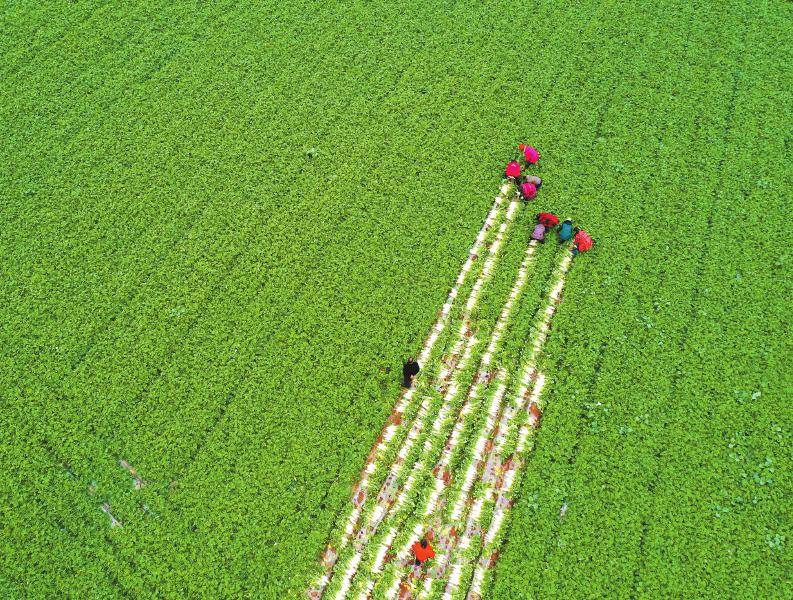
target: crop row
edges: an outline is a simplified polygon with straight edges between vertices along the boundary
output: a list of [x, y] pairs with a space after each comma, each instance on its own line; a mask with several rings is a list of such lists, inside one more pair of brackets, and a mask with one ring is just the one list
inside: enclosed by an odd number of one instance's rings
[[[376, 502], [364, 508], [359, 488], [353, 499], [355, 519], [365, 524], [356, 530], [348, 523], [345, 534], [356, 539], [349, 550], [343, 540], [338, 546], [340, 554], [332, 543], [322, 559], [327, 572], [312, 594], [319, 597], [323, 592], [341, 597], [385, 593], [385, 581], [392, 581], [391, 595], [399, 588], [401, 577], [395, 570], [405, 559], [406, 549], [419, 532], [427, 530], [438, 505], [446, 507], [449, 483], [454, 480], [456, 484], [464, 480], [455, 469], [479, 462], [469, 460], [468, 453], [485, 442], [483, 430], [491, 432], [506, 390], [506, 372], [497, 365], [509, 357], [500, 357], [502, 335], [507, 332], [506, 341], [515, 334], [509, 329], [511, 315], [527, 279], [536, 246], [531, 244], [526, 251], [511, 287], [489, 298], [483, 307], [499, 307], [495, 310], [478, 311], [477, 320], [471, 321], [470, 310], [475, 307], [480, 285], [475, 284], [466, 306], [467, 313], [458, 339], [452, 347], [452, 364], [441, 368], [441, 390], [445, 382], [452, 392], [437, 409], [417, 414], [418, 419], [435, 416], [430, 432], [422, 436], [423, 425], [411, 430], [384, 481]], [[550, 308], [542, 301], [541, 321], [536, 326], [538, 341], [531, 351], [539, 353], [564, 277], [548, 291], [544, 285], [542, 297], [549, 293], [553, 299]], [[564, 274], [570, 261], [569, 256], [554, 268], [553, 281]], [[459, 379], [472, 381], [463, 397], [458, 397]], [[475, 343], [478, 335], [489, 336], [490, 342], [485, 349]], [[394, 435], [396, 428], [392, 418], [381, 437]], [[332, 577], [334, 570], [340, 564], [345, 565], [344, 578]], [[463, 497], [471, 492], [471, 481], [463, 488], [458, 488], [457, 493]], [[488, 413], [478, 408], [484, 400], [491, 400]], [[402, 464], [412, 465], [409, 476], [404, 480]], [[506, 424], [511, 424], [517, 410], [509, 410]], [[472, 347], [477, 347], [476, 360], [469, 366]], [[490, 389], [480, 399], [480, 389], [486, 382]], [[397, 561], [394, 549], [403, 546]], [[487, 275], [491, 268], [486, 264], [482, 274]], [[439, 522], [434, 525], [438, 533], [443, 528]], [[472, 443], [477, 431], [481, 441]], [[369, 464], [368, 469], [373, 473], [379, 470]], [[423, 399], [428, 404], [433, 396]], [[464, 359], [456, 363], [455, 356]], [[504, 222], [499, 230], [507, 228]]]
[[[412, 480], [402, 481], [402, 467], [421, 445], [424, 420], [443, 410], [442, 399], [445, 394], [452, 396], [456, 393], [456, 371], [464, 368], [476, 339], [471, 328], [471, 312], [475, 307], [483, 286], [488, 279], [504, 235], [518, 206], [514, 199], [505, 211], [498, 209], [512, 188], [504, 185], [497, 199], [441, 312], [441, 319], [431, 332], [418, 361], [423, 368], [413, 389], [408, 390], [396, 410], [398, 422], [389, 424], [375, 449], [375, 460], [377, 452], [385, 459], [378, 463], [374, 460], [369, 461], [366, 468], [376, 481], [381, 481], [379, 499], [385, 501], [392, 497], [397, 487], [410, 488]], [[339, 549], [343, 551], [348, 540], [352, 537], [355, 524], [359, 523], [357, 530], [357, 546], [375, 530], [383, 515], [381, 509], [373, 502], [364, 507], [369, 479], [366, 474], [353, 495], [354, 508], [347, 522]], [[460, 324], [456, 334], [440, 345], [453, 344], [445, 353], [431, 354], [432, 347], [445, 327], [443, 319], [452, 314], [452, 306], [466, 275], [475, 263], [479, 268], [476, 280], [471, 287], [465, 302], [459, 305], [452, 321]], [[403, 421], [402, 414], [413, 394], [421, 398], [421, 404], [412, 419], [403, 419], [412, 427], [400, 427]], [[386, 455], [386, 445], [398, 431], [405, 437], [397, 436], [399, 450]], [[425, 382], [427, 378], [437, 373], [437, 391]], [[488, 259], [477, 260], [480, 248], [487, 245]], [[356, 565], [361, 553], [355, 552], [348, 560], [351, 565]], [[336, 564], [334, 558], [328, 569]]]
[[[430, 388], [422, 406], [428, 408], [427, 414], [420, 414], [409, 436], [402, 445], [389, 472], [391, 480], [388, 484], [392, 487], [393, 506], [388, 509], [373, 505], [369, 507], [370, 515], [366, 527], [358, 531], [362, 541], [369, 539], [382, 521], [391, 511], [396, 510], [419, 492], [419, 488], [414, 489], [416, 470], [404, 470], [403, 466], [410, 466], [421, 462], [433, 439], [439, 435], [440, 427], [459, 406], [460, 381], [467, 380], [464, 374], [471, 375], [476, 366], [471, 360], [472, 354], [480, 348], [478, 336], [483, 334], [482, 321], [472, 320], [472, 313], [484, 291], [490, 287], [492, 270], [518, 205], [518, 199], [513, 199], [504, 216], [504, 220], [497, 229], [497, 233], [488, 247], [488, 257], [484, 262], [481, 273], [461, 308], [460, 327], [456, 340], [448, 353], [439, 356], [437, 366], [430, 365], [429, 372], [440, 371], [438, 380], [427, 382], [435, 385]], [[363, 543], [359, 542], [359, 549], [350, 561], [340, 585], [343, 592], [356, 571], [358, 565], [364, 558], [362, 551]], [[425, 430], [424, 421], [433, 423], [432, 428]], [[367, 544], [366, 551], [370, 553], [374, 547]]]
[[[491, 252], [483, 268], [483, 274], [488, 278], [477, 282], [466, 304], [466, 340], [462, 357], [456, 364], [446, 366], [438, 385], [444, 401], [432, 422], [432, 427], [424, 436], [421, 455], [417, 452], [406, 464], [413, 465], [404, 484], [396, 488], [398, 494], [395, 501], [389, 506], [381, 510], [382, 506], [376, 509], [378, 524], [390, 519], [422, 489], [420, 482], [428, 466], [432, 464], [430, 458], [438, 440], [445, 439], [446, 431], [443, 427], [449, 423], [460, 408], [462, 396], [458, 396], [461, 380], [466, 381], [475, 371], [477, 363], [471, 360], [472, 354], [480, 352], [481, 348], [477, 335], [486, 336], [486, 323], [481, 319], [471, 319], [471, 312], [479, 301], [481, 289], [480, 283], [490, 283], [490, 276], [497, 257], [499, 248], [503, 245], [507, 223], [503, 223], [497, 236], [490, 248]], [[519, 203], [514, 200], [509, 209], [515, 210]], [[407, 456], [407, 448], [403, 448], [404, 455], [400, 453], [400, 459]], [[453, 348], [452, 357], [460, 350]], [[356, 576], [349, 569], [347, 575]], [[372, 543], [371, 548], [377, 548], [377, 543]], [[392, 476], [396, 470], [392, 469]], [[419, 485], [415, 485], [418, 479]]]
[[[476, 519], [481, 517], [483, 504], [493, 494], [487, 489], [521, 466], [516, 452], [510, 452], [510, 444], [514, 444], [514, 430], [528, 410], [537, 411], [536, 401], [542, 389], [541, 379], [536, 372], [536, 364], [540, 357], [554, 311], [559, 300], [565, 273], [571, 257], [567, 253], [561, 259], [538, 311], [532, 340], [528, 345], [518, 377], [500, 377], [488, 409], [480, 413], [473, 428], [474, 433], [461, 454], [464, 458], [451, 478], [455, 484], [444, 486], [444, 496], [431, 498], [423, 517], [432, 525], [433, 535], [440, 550], [435, 563], [421, 582], [423, 586], [422, 596], [432, 592], [433, 583], [449, 580], [451, 588], [459, 585], [458, 565], [454, 563], [451, 573], [446, 572], [458, 543], [463, 551], [470, 545], [472, 536], [479, 528]], [[395, 597], [400, 586], [409, 587], [410, 583], [395, 573], [394, 581], [388, 589], [387, 597]], [[396, 556], [404, 560], [409, 550], [409, 544], [405, 543]], [[412, 534], [418, 536], [421, 524], [417, 524]], [[535, 426], [538, 415], [533, 414], [532, 421]], [[470, 509], [470, 515], [466, 523], [466, 515]], [[534, 392], [529, 400], [529, 389]]]
[[[435, 440], [444, 439], [448, 432], [448, 427], [455, 422], [449, 415], [453, 416], [459, 408], [462, 398], [456, 397], [459, 386], [455, 381], [450, 381], [446, 387], [447, 397], [443, 409], [436, 414], [431, 431], [426, 435], [427, 439], [423, 439], [423, 444], [417, 442], [414, 452], [415, 456], [409, 457], [405, 448], [401, 450], [400, 461], [404, 457], [404, 463], [415, 466], [410, 475], [396, 497], [390, 511], [382, 508], [372, 508], [376, 522], [382, 520], [388, 513], [392, 513], [404, 505], [409, 506], [413, 504], [413, 498], [419, 493], [420, 488], [413, 489], [417, 476], [421, 476], [426, 453], [432, 447]], [[492, 326], [482, 319], [486, 313], [477, 308], [477, 319], [471, 322], [472, 334], [468, 341], [476, 342], [473, 333], [474, 329], [479, 334], [488, 335], [488, 328]], [[461, 373], [465, 373], [465, 378], [472, 377], [478, 364], [474, 363], [469, 368], [457, 363], [457, 371], [452, 379], [462, 379]], [[361, 562], [368, 563], [374, 559], [372, 553], [378, 549], [378, 544], [372, 544], [365, 550], [369, 554], [365, 560], [362, 557]], [[474, 308], [476, 298], [470, 298], [466, 304], [466, 309]], [[495, 284], [487, 287], [484, 294], [485, 299], [489, 295]], [[395, 491], [400, 482], [392, 479], [390, 485]], [[481, 351], [479, 344], [471, 343], [467, 347], [476, 346]], [[446, 376], [450, 376], [451, 372], [447, 364]], [[499, 231], [504, 231], [506, 224], [502, 224]], [[427, 469], [432, 463], [427, 461], [426, 465]], [[491, 250], [497, 250], [495, 243]], [[348, 573], [352, 573], [352, 569], [348, 568]], [[445, 386], [441, 382], [441, 390]], [[486, 301], [485, 306], [491, 303]], [[471, 290], [475, 293], [479, 290]], [[463, 371], [466, 367], [468, 372]], [[423, 450], [419, 451], [421, 446]]]
[[[445, 486], [449, 483], [452, 471], [450, 469], [453, 459], [458, 455], [458, 449], [461, 440], [465, 439], [465, 428], [470, 427], [469, 416], [475, 417], [479, 410], [483, 386], [503, 377], [503, 372], [491, 365], [494, 356], [500, 349], [499, 341], [510, 323], [511, 313], [517, 302], [528, 277], [536, 245], [530, 244], [519, 270], [518, 275], [490, 336], [490, 340], [484, 353], [480, 357], [478, 366], [464, 402], [456, 417], [447, 420], [434, 446], [440, 442], [444, 442], [440, 456], [434, 461], [427, 459], [425, 473], [421, 474], [429, 484], [434, 482], [434, 488], [427, 498], [426, 493], [426, 484], [419, 503], [412, 506], [401, 515], [395, 512], [390, 519], [392, 526], [387, 536], [379, 542], [379, 550], [362, 593], [367, 596], [374, 587], [376, 580], [375, 576], [382, 572], [386, 553], [390, 551], [396, 538], [403, 539], [406, 532], [412, 531], [412, 535], [419, 535], [418, 529], [425, 529], [423, 522], [431, 512]], [[428, 458], [438, 456], [433, 446], [428, 453]], [[410, 520], [417, 520], [415, 527]], [[427, 476], [431, 468], [432, 478]], [[418, 463], [414, 469], [422, 467]], [[436, 429], [441, 430], [441, 423]], [[422, 513], [421, 508], [426, 505]]]

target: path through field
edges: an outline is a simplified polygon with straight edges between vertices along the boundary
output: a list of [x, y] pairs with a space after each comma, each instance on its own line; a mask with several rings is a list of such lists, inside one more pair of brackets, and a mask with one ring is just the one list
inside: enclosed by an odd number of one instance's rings
[[[515, 226], [517, 212], [523, 210], [512, 186], [503, 185], [418, 357], [422, 369], [413, 388], [404, 392], [368, 458], [346, 513], [341, 517], [322, 559], [324, 573], [309, 592], [310, 598], [461, 598], [480, 594], [487, 574], [497, 559], [503, 521], [512, 503], [511, 494], [542, 412], [542, 393], [545, 377], [542, 371], [543, 349], [572, 259], [568, 246], [559, 246], [552, 237], [545, 246], [529, 241], [514, 278], [501, 259], [506, 241], [514, 236], [528, 240], [528, 232]], [[437, 555], [425, 571], [413, 566], [411, 544], [425, 536], [431, 540]], [[550, 258], [551, 270], [539, 269], [536, 259], [541, 252]], [[518, 355], [508, 353], [509, 341], [520, 342]], [[536, 294], [525, 293], [529, 281], [534, 281]], [[497, 284], [505, 276], [510, 287]]]

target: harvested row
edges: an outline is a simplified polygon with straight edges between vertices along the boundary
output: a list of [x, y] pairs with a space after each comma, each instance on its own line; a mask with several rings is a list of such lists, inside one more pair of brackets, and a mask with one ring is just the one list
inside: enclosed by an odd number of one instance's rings
[[[427, 478], [430, 472], [435, 483], [434, 489], [430, 495], [418, 496], [416, 505], [406, 506], [402, 513], [406, 513], [405, 518], [414, 517], [421, 519], [420, 505], [426, 503], [425, 516], [431, 512], [442, 491], [449, 481], [449, 466], [460, 442], [469, 414], [474, 415], [478, 409], [480, 392], [484, 384], [488, 384], [497, 377], [498, 370], [488, 371], [494, 355], [499, 349], [499, 342], [510, 321], [512, 312], [528, 278], [529, 270], [537, 245], [533, 241], [526, 251], [508, 299], [500, 313], [486, 350], [480, 359], [478, 368], [463, 405], [456, 417], [453, 429], [449, 432], [449, 419], [445, 422], [438, 421], [432, 428], [436, 431], [442, 431], [443, 435], [438, 436], [431, 448], [434, 452], [428, 452], [428, 456], [434, 456], [442, 448], [439, 459], [431, 470], [429, 468], [432, 463], [427, 464], [425, 470], [422, 460], [414, 466], [414, 476]], [[378, 575], [382, 572], [386, 556], [399, 532], [408, 529], [404, 523], [394, 524], [402, 516], [395, 506], [390, 520], [392, 525], [388, 534], [378, 545], [378, 552], [371, 567], [368, 580], [360, 586], [361, 597], [366, 597], [372, 592]], [[423, 528], [421, 521], [417, 527]]]
[[[453, 362], [441, 370], [442, 384], [446, 393], [428, 438], [422, 440], [423, 425], [411, 429], [374, 504], [361, 511], [364, 525], [359, 528], [355, 541], [341, 560], [332, 549], [326, 556], [327, 580], [331, 579], [333, 565], [346, 564], [343, 580], [335, 579], [327, 591], [339, 598], [359, 596], [364, 599], [372, 593], [386, 564], [390, 568], [386, 578], [398, 590], [401, 577], [395, 558], [401, 558], [403, 563], [412, 539], [429, 528], [425, 518], [437, 512], [434, 527], [435, 532], [443, 530], [443, 520], [436, 518], [448, 508], [452, 476], [450, 466], [454, 462], [470, 467], [466, 470], [468, 485], [456, 490], [458, 496], [469, 494], [478, 469], [471, 470], [471, 457], [456, 457], [458, 444], [464, 455], [468, 447], [461, 433], [475, 420], [475, 432], [490, 431], [502, 413], [501, 404], [507, 390], [508, 371], [496, 368], [491, 373], [485, 372], [500, 350], [499, 343], [522, 287], [526, 283], [529, 265], [537, 246], [529, 245], [506, 302], [501, 309], [486, 351], [478, 358], [478, 368], [471, 372], [473, 382], [469, 387], [464, 403], [455, 401], [461, 374], [466, 374], [476, 340], [471, 329], [488, 329], [485, 323], [465, 323], [477, 301], [482, 286], [479, 280], [474, 286], [462, 316], [464, 321], [452, 350]], [[551, 278], [557, 280], [542, 306], [538, 332], [531, 359], [536, 360], [560, 295], [564, 275], [572, 258], [567, 254], [555, 268]], [[487, 413], [477, 411], [480, 385], [495, 380], [499, 382]], [[491, 255], [483, 268], [480, 278], [490, 275], [502, 235], [491, 245]], [[406, 481], [402, 483], [402, 465], [415, 465]], [[402, 557], [396, 557], [391, 549], [398, 537], [398, 545], [404, 545]], [[369, 566], [369, 578], [356, 577], [365, 564]], [[435, 577], [443, 572], [445, 566], [431, 575], [427, 584], [428, 591]], [[511, 424], [517, 410], [507, 410], [506, 420]], [[416, 422], [421, 423], [429, 413], [429, 409], [417, 415]], [[501, 235], [507, 229], [506, 221], [498, 230]], [[386, 522], [392, 526], [387, 531], [379, 526]], [[311, 591], [317, 598], [322, 593], [315, 589]], [[355, 499], [362, 505], [366, 497]], [[423, 391], [423, 384], [416, 387], [419, 392]], [[425, 404], [434, 398], [424, 398]], [[413, 526], [404, 526], [407, 520]], [[355, 530], [346, 532], [350, 537]], [[437, 462], [429, 461], [436, 456]]]
[[[412, 464], [419, 459], [425, 436], [424, 423], [433, 420], [441, 409], [445, 399], [443, 395], [452, 383], [451, 379], [454, 370], [466, 367], [476, 340], [468, 326], [470, 313], [464, 306], [455, 315], [453, 320], [462, 322], [458, 337], [450, 336], [439, 345], [445, 348], [433, 356], [425, 367], [425, 373], [437, 374], [436, 378], [426, 377], [417, 382], [415, 395], [421, 397], [423, 401], [420, 406], [409, 406], [398, 420], [413, 424], [410, 430], [398, 430], [399, 437], [398, 442], [382, 459], [373, 474], [372, 481], [383, 482], [378, 501], [389, 499], [404, 482], [393, 474], [391, 465], [398, 463]], [[367, 523], [375, 511], [379, 510], [378, 505], [369, 503], [359, 521]], [[356, 543], [358, 547], [362, 546], [361, 540], [368, 535], [367, 529], [359, 529]], [[474, 294], [475, 284], [465, 291]], [[488, 244], [494, 240], [486, 237]]]
[[[375, 447], [367, 459], [360, 482], [356, 487], [352, 499], [353, 507], [342, 521], [341, 530], [330, 539], [339, 539], [338, 550], [343, 549], [351, 540], [357, 523], [360, 518], [368, 489], [374, 488], [383, 483], [379, 476], [384, 479], [384, 465], [391, 463], [386, 454], [389, 446], [401, 428], [402, 416], [407, 416], [412, 407], [411, 400], [422, 387], [423, 381], [429, 369], [429, 365], [424, 364], [424, 372], [420, 374], [414, 387], [405, 392], [396, 407], [390, 423], [385, 427]], [[444, 304], [437, 320], [425, 342], [418, 360], [420, 364], [426, 363], [432, 355], [434, 347], [449, 323], [452, 308], [465, 283], [468, 276], [482, 262], [477, 262], [478, 255], [488, 238], [493, 226], [503, 213], [502, 206], [512, 187], [504, 184], [492, 207]], [[321, 597], [330, 580], [338, 555], [332, 544], [326, 550], [322, 563], [326, 571], [309, 593], [313, 597]], [[420, 420], [424, 415], [416, 414], [416, 420]], [[511, 218], [511, 213], [504, 218]], [[479, 279], [483, 278], [480, 272]]]
[[[423, 397], [421, 407], [413, 425], [396, 458], [382, 487], [377, 504], [371, 507], [358, 530], [354, 552], [346, 563], [347, 567], [336, 591], [336, 598], [345, 597], [366, 551], [373, 549], [369, 545], [370, 540], [377, 532], [380, 524], [391, 509], [398, 510], [406, 501], [416, 481], [416, 476], [411, 472], [404, 482], [405, 466], [418, 464], [418, 472], [423, 468], [423, 454], [432, 448], [431, 437], [437, 434], [447, 415], [457, 409], [456, 397], [460, 387], [461, 374], [465, 373], [479, 340], [475, 337], [476, 329], [471, 320], [472, 312], [478, 303], [485, 284], [490, 280], [507, 232], [519, 205], [519, 201], [516, 196], [510, 204], [494, 239], [488, 246], [488, 256], [462, 310], [460, 327], [450, 357], [441, 361], [440, 377], [434, 390]], [[425, 423], [432, 420], [433, 428], [425, 433]], [[429, 371], [434, 372], [435, 365], [431, 365]]]
[[[402, 542], [395, 562], [396, 566], [389, 575], [393, 578], [388, 586], [386, 597], [409, 596], [412, 586], [410, 581], [403, 581], [407, 569], [410, 544], [428, 530], [432, 531], [438, 555], [436, 563], [429, 570], [424, 581], [424, 594], [430, 593], [434, 580], [443, 578], [464, 517], [464, 510], [471, 504], [471, 494], [478, 477], [488, 475], [494, 478], [495, 472], [503, 466], [492, 451], [495, 445], [504, 440], [505, 417], [511, 419], [517, 415], [517, 407], [502, 409], [502, 402], [508, 389], [509, 373], [502, 369], [497, 379], [499, 383], [486, 413], [480, 415], [475, 430], [478, 434], [475, 441], [464, 445], [462, 451], [466, 456], [467, 461], [461, 461], [451, 478], [456, 483], [450, 486], [448, 477], [433, 493], [427, 505], [407, 537]], [[566, 254], [555, 271], [557, 280], [538, 311], [540, 320], [530, 355], [523, 370], [521, 394], [525, 395], [533, 379], [533, 365], [541, 351], [552, 315], [560, 296], [563, 277], [571, 257]], [[483, 460], [487, 451], [491, 450], [487, 461]], [[510, 462], [513, 469], [518, 463]], [[500, 429], [493, 430], [497, 422]]]
[[[462, 576], [465, 567], [470, 567], [469, 549], [482, 542], [486, 548], [493, 542], [511, 502], [507, 497], [516, 474], [520, 472], [521, 462], [529, 433], [537, 426], [542, 413], [540, 400], [544, 384], [544, 377], [537, 367], [565, 281], [565, 277], [573, 257], [566, 253], [559, 264], [557, 281], [551, 290], [532, 348], [530, 356], [522, 372], [520, 388], [502, 415], [497, 427], [477, 441], [477, 449], [484, 449], [489, 439], [490, 445], [481, 478], [482, 485], [473, 488], [473, 494], [465, 492], [459, 497], [453, 509], [450, 521], [456, 523], [456, 517], [464, 515], [464, 507], [470, 506], [465, 528], [459, 539], [452, 538], [452, 546], [446, 559], [453, 565], [443, 598], [455, 597], [455, 592], [464, 588]], [[490, 568], [497, 557], [494, 553], [481, 568], [475, 582], [480, 584], [484, 569]], [[492, 516], [491, 525], [483, 541], [481, 535], [481, 524], [491, 512]], [[433, 579], [427, 578], [424, 591], [429, 591]], [[528, 417], [528, 422], [521, 424], [521, 417]], [[455, 540], [457, 556], [455, 560]]]
[[[483, 290], [494, 270], [499, 252], [519, 204], [516, 197], [503, 214], [500, 208], [504, 196], [512, 187], [504, 185], [418, 358], [424, 369], [413, 388], [404, 393], [367, 460], [361, 481], [354, 491], [351, 510], [335, 545], [331, 542], [321, 560], [326, 571], [308, 593], [311, 598], [321, 598], [326, 592], [336, 598], [370, 597], [372, 593], [394, 597], [401, 591], [409, 593], [410, 585], [402, 582], [412, 541], [426, 533], [437, 536], [441, 554], [425, 581], [424, 596], [432, 590], [434, 581], [443, 579], [456, 543], [456, 533], [472, 503], [476, 502], [474, 518], [482, 518], [482, 508], [493, 492], [480, 489], [492, 483], [495, 471], [504, 467], [501, 461], [508, 432], [521, 426], [521, 418], [531, 380], [535, 380], [537, 363], [572, 257], [566, 254], [550, 274], [555, 283], [547, 296], [544, 292], [534, 342], [514, 406], [501, 406], [509, 389], [510, 369], [502, 367], [502, 339], [527, 279], [529, 268], [538, 246], [530, 242], [504, 304], [499, 299], [501, 291], [496, 290], [492, 301], [502, 308], [488, 325], [487, 314], [473, 316]], [[488, 246], [488, 254], [464, 305], [452, 313], [457, 298], [483, 244]], [[454, 338], [446, 330], [448, 321], [459, 318], [460, 326]], [[478, 349], [478, 334], [491, 337], [486, 350]], [[487, 232], [499, 217], [503, 218], [493, 239], [488, 239]], [[375, 502], [366, 503], [368, 490], [380, 489]], [[498, 385], [482, 397], [481, 388], [495, 381]], [[529, 405], [537, 412], [536, 399], [533, 395]], [[443, 352], [433, 351], [439, 340]], [[461, 391], [462, 380], [472, 382]], [[481, 410], [481, 405], [488, 400], [488, 411]], [[472, 543], [463, 536], [465, 550]], [[480, 476], [484, 483], [472, 489]], [[422, 399], [417, 407], [412, 398]], [[517, 461], [505, 461], [514, 468]], [[410, 429], [400, 427], [411, 422]]]

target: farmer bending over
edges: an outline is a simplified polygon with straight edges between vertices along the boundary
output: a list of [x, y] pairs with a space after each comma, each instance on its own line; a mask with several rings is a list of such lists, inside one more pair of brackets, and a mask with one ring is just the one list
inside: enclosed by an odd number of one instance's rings
[[535, 198], [536, 194], [542, 183], [541, 177], [528, 175], [523, 178], [523, 183], [519, 186], [519, 190], [522, 200], [527, 201]]
[[422, 566], [427, 560], [435, 557], [435, 553], [431, 545], [427, 541], [424, 537], [420, 542], [416, 542], [412, 545], [412, 549], [415, 555], [415, 565]]
[[536, 217], [538, 223], [542, 223], [544, 225], [549, 229], [553, 229], [559, 222], [558, 217], [552, 213], [538, 213]]
[[594, 241], [590, 235], [584, 231], [578, 228], [575, 228], [573, 241], [574, 245], [573, 250], [573, 256], [586, 251], [593, 247]]
[[535, 226], [532, 232], [531, 237], [532, 240], [535, 240], [543, 244], [545, 240], [545, 236], [546, 226], [543, 224], [538, 222]]
[[523, 153], [525, 161], [528, 167], [529, 164], [536, 164], [540, 158], [539, 153], [535, 148], [529, 145], [519, 144], [519, 148]]
[[569, 218], [561, 224], [558, 234], [559, 242], [563, 243], [570, 240], [573, 235], [573, 229], [572, 222]]
[[525, 182], [519, 185], [519, 192], [522, 200], [525, 201], [531, 200], [535, 198], [537, 193], [537, 189], [535, 184], [529, 182]]
[[505, 170], [505, 176], [513, 182], [517, 182], [520, 177], [521, 173], [521, 169], [520, 164], [516, 161], [511, 161], [507, 166]]
[[403, 366], [403, 387], [410, 388], [415, 377], [419, 373], [420, 367], [418, 363], [414, 361], [414, 360], [411, 356]]

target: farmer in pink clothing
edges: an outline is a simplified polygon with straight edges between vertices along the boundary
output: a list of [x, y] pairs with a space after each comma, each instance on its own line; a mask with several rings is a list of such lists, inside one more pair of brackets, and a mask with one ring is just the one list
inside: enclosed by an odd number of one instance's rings
[[522, 178], [523, 183], [519, 187], [519, 191], [524, 201], [534, 199], [538, 190], [542, 184], [542, 180], [538, 176], [527, 175]]
[[525, 182], [519, 185], [519, 192], [523, 200], [526, 201], [534, 199], [536, 197], [537, 189], [535, 184], [529, 182]]
[[521, 174], [521, 167], [517, 161], [511, 161], [507, 166], [505, 170], [506, 177], [512, 179], [513, 181], [517, 181]]
[[520, 143], [519, 148], [523, 152], [525, 161], [527, 165], [532, 164], [536, 164], [539, 159], [539, 154], [537, 150], [532, 146], [521, 144]]

